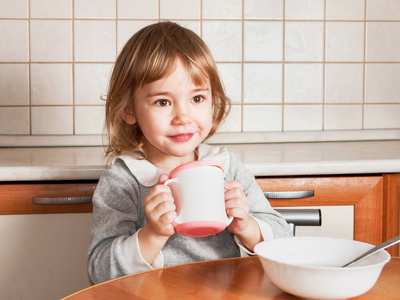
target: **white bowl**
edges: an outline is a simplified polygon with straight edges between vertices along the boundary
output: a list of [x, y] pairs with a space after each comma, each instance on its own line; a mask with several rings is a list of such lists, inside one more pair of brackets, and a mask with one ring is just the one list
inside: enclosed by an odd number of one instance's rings
[[365, 293], [374, 286], [384, 266], [391, 258], [388, 252], [383, 250], [347, 268], [339, 268], [343, 265], [374, 246], [370, 244], [345, 239], [324, 237], [289, 237], [287, 238], [279, 238], [262, 242], [255, 246], [254, 251], [259, 257], [265, 271], [271, 282], [281, 289], [288, 293], [298, 296], [311, 299], [343, 299], [358, 296]]

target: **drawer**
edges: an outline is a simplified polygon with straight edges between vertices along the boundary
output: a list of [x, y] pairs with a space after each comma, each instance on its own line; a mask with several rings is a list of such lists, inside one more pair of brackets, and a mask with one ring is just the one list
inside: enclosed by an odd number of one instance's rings
[[[258, 183], [264, 192], [310, 191], [314, 191], [313, 196], [302, 198], [276, 199], [268, 199], [273, 207], [326, 206], [354, 206], [354, 239], [373, 244], [380, 244], [383, 240], [383, 222], [382, 218], [383, 212], [383, 180], [382, 176], [350, 176], [324, 177], [319, 177], [267, 178], [257, 178]], [[337, 215], [337, 222], [341, 223], [341, 216]]]
[[61, 213], [92, 213], [92, 203], [48, 205], [35, 204], [32, 198], [77, 197], [92, 196], [96, 187], [97, 181], [91, 182], [72, 182], [52, 183], [4, 183], [0, 184], [0, 215], [34, 214]]

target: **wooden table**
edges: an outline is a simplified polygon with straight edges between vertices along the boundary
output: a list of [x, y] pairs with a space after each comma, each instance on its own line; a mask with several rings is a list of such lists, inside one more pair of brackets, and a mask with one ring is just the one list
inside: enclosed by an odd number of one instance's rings
[[[272, 284], [265, 275], [258, 257], [246, 257], [202, 262], [175, 266], [144, 272], [123, 277], [90, 287], [62, 299], [72, 300], [133, 299], [230, 299], [270, 299], [281, 300], [298, 298], [284, 292]], [[375, 286], [367, 293], [354, 299], [382, 300], [393, 299], [400, 299], [400, 258], [392, 257], [391, 261], [385, 266]]]

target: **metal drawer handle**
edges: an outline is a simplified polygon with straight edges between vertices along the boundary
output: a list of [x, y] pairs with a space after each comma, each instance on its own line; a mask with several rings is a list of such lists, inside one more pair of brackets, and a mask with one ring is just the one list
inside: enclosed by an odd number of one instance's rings
[[303, 209], [289, 208], [285, 208], [283, 209], [274, 209], [278, 212], [283, 216], [288, 223], [292, 223], [296, 226], [321, 226], [322, 222], [322, 218], [321, 209]]
[[288, 191], [268, 192], [264, 192], [264, 196], [268, 199], [297, 199], [302, 198], [313, 197], [314, 195], [314, 190], [306, 190], [304, 191]]
[[57, 204], [55, 205], [62, 204], [79, 204], [88, 203], [92, 202], [92, 197], [90, 196], [84, 196], [82, 197], [53, 197], [43, 198], [37, 197], [33, 198], [33, 203], [38, 204]]

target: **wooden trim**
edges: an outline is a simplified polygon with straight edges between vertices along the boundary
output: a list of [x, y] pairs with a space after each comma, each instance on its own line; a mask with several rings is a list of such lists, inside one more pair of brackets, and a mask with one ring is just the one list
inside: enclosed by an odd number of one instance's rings
[[[383, 229], [383, 239], [386, 240], [398, 235], [399, 235], [400, 220], [400, 174], [383, 174], [384, 184], [384, 198]], [[399, 246], [398, 244], [388, 249], [392, 255], [399, 256]]]
[[70, 204], [56, 205], [44, 205], [34, 204], [32, 199], [35, 197], [69, 197], [92, 196], [94, 192], [97, 182], [91, 182], [89, 183], [32, 183], [22, 184], [16, 183], [8, 184], [0, 184], [0, 215], [34, 214], [61, 213], [88, 213], [92, 212], [92, 203], [78, 204], [68, 205]]

